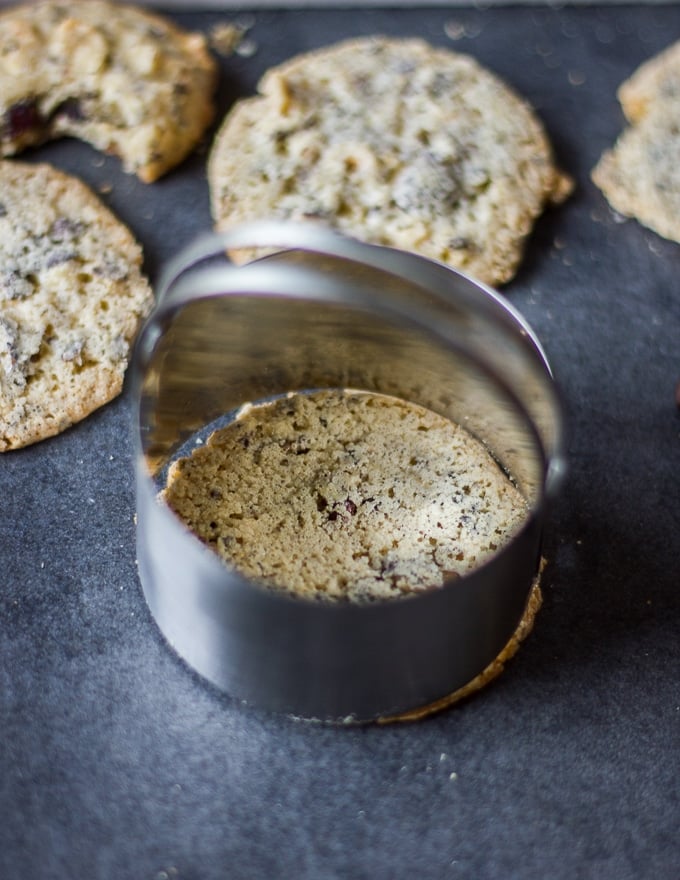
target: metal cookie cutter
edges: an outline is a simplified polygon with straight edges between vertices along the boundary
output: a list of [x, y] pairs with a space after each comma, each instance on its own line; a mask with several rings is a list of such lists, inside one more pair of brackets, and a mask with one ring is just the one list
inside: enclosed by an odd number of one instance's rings
[[[546, 503], [558, 487], [564, 469], [561, 407], [548, 363], [538, 340], [517, 311], [501, 295], [445, 266], [410, 253], [363, 244], [311, 224], [260, 223], [202, 239], [167, 268], [155, 309], [140, 333], [133, 366], [137, 412], [138, 559], [141, 582], [150, 610], [169, 644], [198, 673], [235, 698], [266, 709], [327, 721], [370, 721], [436, 702], [471, 681], [500, 653], [521, 619], [537, 570]], [[484, 442], [526, 497], [530, 512], [523, 527], [503, 549], [474, 571], [441, 587], [400, 598], [362, 604], [315, 601], [271, 591], [231, 570], [158, 499], [165, 467], [202, 429], [245, 404], [288, 392], [315, 388], [352, 388], [392, 395], [424, 406], [460, 424]], [[268, 254], [239, 267], [231, 264], [225, 253], [245, 248]]]

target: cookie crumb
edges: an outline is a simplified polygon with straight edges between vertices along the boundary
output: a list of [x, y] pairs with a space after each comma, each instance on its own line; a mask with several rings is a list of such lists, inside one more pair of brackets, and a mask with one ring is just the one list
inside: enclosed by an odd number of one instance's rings
[[586, 84], [586, 78], [585, 74], [581, 71], [577, 70], [570, 70], [568, 73], [568, 80], [571, 85], [576, 86], [580, 86]]
[[252, 57], [258, 52], [258, 44], [254, 40], [247, 38], [240, 41], [235, 50], [235, 52], [239, 57], [248, 58]]
[[241, 54], [242, 46], [245, 41], [245, 36], [252, 25], [248, 22], [219, 22], [212, 26], [209, 32], [209, 44], [213, 50], [224, 57], [228, 57], [236, 53]]
[[447, 37], [453, 41], [457, 41], [465, 36], [465, 25], [461, 22], [454, 19], [449, 19], [444, 26], [444, 31]]

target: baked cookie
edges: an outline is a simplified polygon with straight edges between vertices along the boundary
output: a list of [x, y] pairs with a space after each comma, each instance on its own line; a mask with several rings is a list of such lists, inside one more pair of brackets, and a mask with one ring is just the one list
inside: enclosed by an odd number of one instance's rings
[[322, 391], [288, 396], [267, 404], [245, 408], [241, 415], [171, 466], [163, 498], [197, 536], [242, 573], [267, 587], [310, 598], [361, 602], [400, 596], [438, 587], [480, 565], [504, 545], [529, 515], [525, 499], [483, 446], [464, 429], [427, 409], [390, 397], [365, 392]]
[[592, 173], [592, 178], [613, 208], [622, 215], [636, 219], [665, 238], [680, 242], [680, 41], [646, 62], [619, 88], [618, 95], [624, 114], [630, 124], [619, 137], [613, 149], [605, 151]]
[[184, 159], [197, 144], [214, 115], [213, 96], [217, 68], [202, 35], [183, 32], [165, 19], [145, 11], [108, 0], [43, 0], [9, 9], [0, 14], [0, 148], [3, 156], [13, 156], [25, 148], [66, 134], [81, 139], [100, 150], [120, 156], [125, 169], [146, 182], [153, 181]]
[[[218, 230], [226, 230], [243, 221], [267, 217], [324, 222], [365, 241], [420, 252], [496, 285], [513, 277], [534, 221], [549, 201], [561, 201], [572, 188], [569, 179], [556, 168], [545, 130], [528, 104], [472, 58], [413, 39], [373, 38], [351, 40], [297, 57], [267, 72], [259, 83], [259, 95], [235, 103], [217, 134], [208, 162], [213, 217]], [[251, 254], [235, 254], [237, 261]]]
[[0, 160], [0, 451], [22, 447], [62, 431], [120, 393], [131, 341], [152, 303], [151, 289], [141, 272], [142, 252], [130, 233], [82, 182], [45, 164], [36, 165]]
[[381, 717], [377, 722], [383, 724], [398, 722], [416, 721], [446, 709], [460, 702], [483, 688], [498, 677], [504, 670], [506, 665], [515, 655], [523, 642], [532, 631], [536, 615], [542, 606], [541, 576], [546, 560], [542, 560], [539, 572], [533, 582], [522, 618], [511, 637], [496, 658], [478, 675], [469, 682], [451, 694], [425, 706], [418, 707], [398, 715]]

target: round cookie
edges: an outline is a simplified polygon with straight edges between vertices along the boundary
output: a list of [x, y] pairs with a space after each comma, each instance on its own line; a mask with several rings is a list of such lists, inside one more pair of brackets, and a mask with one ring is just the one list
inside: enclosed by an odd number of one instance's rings
[[[268, 71], [259, 82], [259, 95], [237, 102], [225, 118], [213, 144], [208, 170], [213, 218], [218, 231], [261, 217], [323, 222], [359, 239], [423, 253], [493, 284], [506, 282], [514, 275], [535, 219], [549, 202], [564, 199], [572, 184], [555, 166], [551, 147], [542, 125], [529, 105], [495, 76], [470, 57], [433, 47], [421, 40], [373, 37], [347, 41], [297, 57]], [[249, 259], [251, 254], [234, 254], [236, 260]]]
[[499, 550], [527, 520], [527, 502], [483, 445], [461, 427], [427, 409], [394, 398], [366, 392], [326, 391], [291, 395], [268, 404], [251, 407], [171, 467], [163, 498], [193, 532], [232, 566], [255, 581], [296, 596], [329, 601], [370, 602], [432, 589], [481, 565]]
[[22, 447], [60, 432], [116, 396], [121, 390], [132, 339], [152, 303], [152, 292], [141, 270], [142, 252], [129, 231], [82, 182], [45, 164], [36, 165], [0, 160], [0, 451]]
[[214, 115], [213, 96], [217, 69], [202, 35], [183, 32], [163, 17], [109, 0], [43, 0], [14, 7], [0, 14], [0, 149], [3, 156], [13, 156], [25, 148], [62, 135], [74, 136], [121, 158], [125, 169], [146, 182], [152, 182], [181, 161], [197, 144]]
[[678, 161], [680, 142], [680, 104], [677, 97], [680, 92], [680, 41], [645, 63], [619, 87], [618, 96], [624, 113], [630, 125], [623, 132], [612, 149], [605, 151], [592, 173], [592, 178], [613, 208], [622, 215], [636, 219], [665, 238], [680, 242], [680, 168]]

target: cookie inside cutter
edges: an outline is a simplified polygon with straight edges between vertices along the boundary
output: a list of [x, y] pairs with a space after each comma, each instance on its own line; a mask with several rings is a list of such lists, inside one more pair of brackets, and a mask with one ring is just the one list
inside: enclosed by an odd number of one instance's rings
[[442, 586], [445, 581], [463, 576], [496, 553], [522, 525], [528, 513], [526, 500], [483, 445], [460, 426], [424, 408], [394, 397], [347, 389], [319, 389], [289, 394], [243, 407], [228, 423], [211, 431], [171, 465], [161, 498], [199, 539], [243, 575], [273, 590], [320, 601], [361, 603], [402, 597]]
[[[360, 244], [322, 229], [276, 224], [260, 224], [200, 242], [169, 269], [156, 309], [140, 336], [135, 362], [138, 433], [138, 554], [142, 587], [153, 615], [169, 643], [200, 674], [237, 699], [294, 716], [334, 722], [378, 720], [435, 703], [470, 683], [497, 658], [519, 626], [527, 608], [538, 569], [546, 501], [556, 491], [563, 468], [561, 408], [545, 355], [527, 323], [496, 293], [447, 268], [411, 254]], [[228, 568], [158, 498], [157, 476], [195, 433], [245, 402], [312, 388], [353, 388], [393, 396], [421, 405], [464, 427], [486, 446], [526, 498], [529, 515], [509, 543], [482, 565], [434, 590], [370, 604], [320, 602], [274, 592]], [[229, 247], [281, 247], [278, 253], [237, 268], [223, 256]]]

